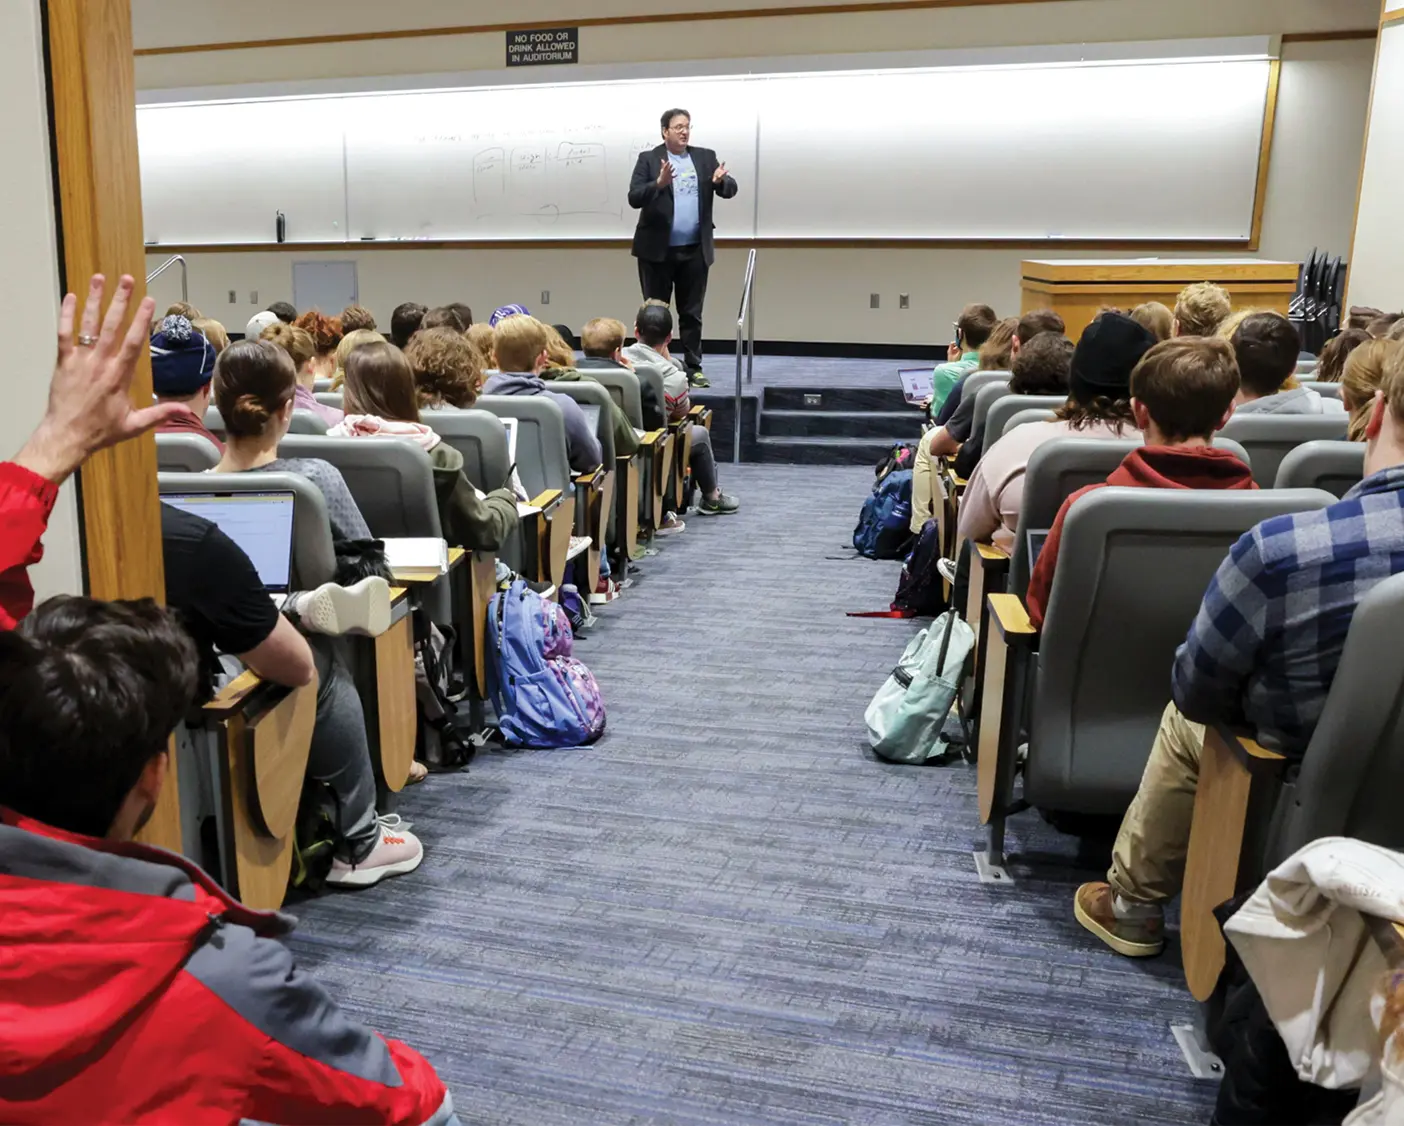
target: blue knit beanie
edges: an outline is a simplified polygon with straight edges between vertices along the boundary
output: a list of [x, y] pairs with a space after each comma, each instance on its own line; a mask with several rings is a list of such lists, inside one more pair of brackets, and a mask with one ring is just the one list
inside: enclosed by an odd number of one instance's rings
[[196, 331], [185, 316], [171, 315], [164, 318], [151, 341], [153, 388], [157, 395], [179, 397], [192, 396], [211, 381], [216, 357], [215, 349], [204, 335]]
[[489, 323], [493, 328], [503, 320], [517, 315], [530, 316], [529, 311], [525, 306], [518, 304], [510, 304], [497, 308], [491, 315]]

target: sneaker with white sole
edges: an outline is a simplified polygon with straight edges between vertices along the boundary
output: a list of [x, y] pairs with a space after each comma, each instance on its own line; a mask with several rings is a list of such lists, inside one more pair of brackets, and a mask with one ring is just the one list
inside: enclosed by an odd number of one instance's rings
[[954, 585], [956, 581], [957, 567], [956, 561], [942, 557], [938, 560], [936, 565], [939, 573], [948, 583]]
[[307, 632], [327, 635], [363, 634], [377, 636], [389, 629], [391, 614], [390, 586], [384, 578], [368, 577], [348, 587], [329, 582], [311, 591], [296, 593], [285, 604], [284, 609], [296, 615]]
[[610, 578], [601, 576], [599, 580], [595, 591], [591, 593], [589, 600], [591, 605], [599, 605], [611, 603], [619, 597], [622, 589]]
[[424, 853], [422, 844], [397, 815], [387, 815], [379, 819], [380, 839], [368, 855], [357, 864], [334, 858], [326, 880], [327, 884], [338, 887], [355, 888], [369, 887], [388, 877], [411, 872], [421, 864]]
[[686, 524], [674, 514], [668, 514], [655, 530], [655, 536], [668, 536], [682, 533], [686, 528]]
[[740, 503], [738, 499], [720, 492], [716, 498], [703, 497], [698, 504], [696, 510], [700, 515], [722, 515], [733, 514], [739, 509]]

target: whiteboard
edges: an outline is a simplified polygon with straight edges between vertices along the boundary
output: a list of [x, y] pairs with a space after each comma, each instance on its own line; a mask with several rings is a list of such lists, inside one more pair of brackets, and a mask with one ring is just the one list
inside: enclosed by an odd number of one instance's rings
[[[638, 214], [626, 203], [629, 180], [639, 152], [661, 143], [658, 115], [669, 106], [684, 106], [693, 114], [693, 143], [715, 149], [742, 185], [754, 186], [757, 116], [741, 82], [707, 81], [607, 83], [404, 93], [349, 99], [346, 130], [350, 237], [449, 239], [470, 238], [595, 238], [631, 236]], [[717, 207], [715, 215], [720, 233], [737, 237], [753, 236], [754, 205]]]
[[669, 105], [692, 111], [695, 144], [714, 148], [740, 184], [740, 196], [715, 207], [718, 237], [789, 239], [1005, 239], [1244, 240], [1250, 236], [1270, 64], [1266, 58], [1075, 62], [721, 76], [306, 96], [216, 103], [143, 105], [137, 109], [147, 242], [209, 244], [274, 241], [274, 212], [286, 213], [288, 241], [628, 238], [638, 215], [627, 203], [628, 182], [638, 153], [659, 143], [658, 115]]
[[290, 99], [138, 108], [137, 122], [145, 238], [150, 243], [275, 242], [277, 210], [286, 213], [288, 241], [335, 241], [345, 238], [346, 194], [341, 111], [332, 99]]
[[1042, 239], [1244, 239], [1250, 235], [1269, 70], [1268, 60], [945, 70], [835, 75], [772, 76], [758, 94], [763, 129], [758, 229], [767, 237]]

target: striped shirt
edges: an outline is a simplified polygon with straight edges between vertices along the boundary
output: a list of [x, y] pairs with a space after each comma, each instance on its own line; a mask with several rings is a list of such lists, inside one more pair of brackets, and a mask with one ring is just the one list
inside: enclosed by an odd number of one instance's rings
[[1270, 518], [1240, 537], [1213, 578], [1185, 643], [1178, 650], [1173, 672], [1173, 697], [1180, 711], [1192, 721], [1248, 726], [1262, 744], [1297, 760], [1303, 754], [1322, 713], [1356, 607], [1376, 583], [1404, 570], [1404, 468], [1401, 464], [1364, 478], [1338, 502], [1316, 511]]

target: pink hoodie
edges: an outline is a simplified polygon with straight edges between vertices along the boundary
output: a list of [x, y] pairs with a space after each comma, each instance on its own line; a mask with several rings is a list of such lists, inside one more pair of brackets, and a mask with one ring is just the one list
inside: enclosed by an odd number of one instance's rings
[[345, 415], [341, 421], [327, 431], [329, 437], [360, 437], [364, 436], [406, 438], [413, 440], [427, 452], [435, 448], [442, 439], [429, 427], [421, 423], [388, 420], [372, 415]]

